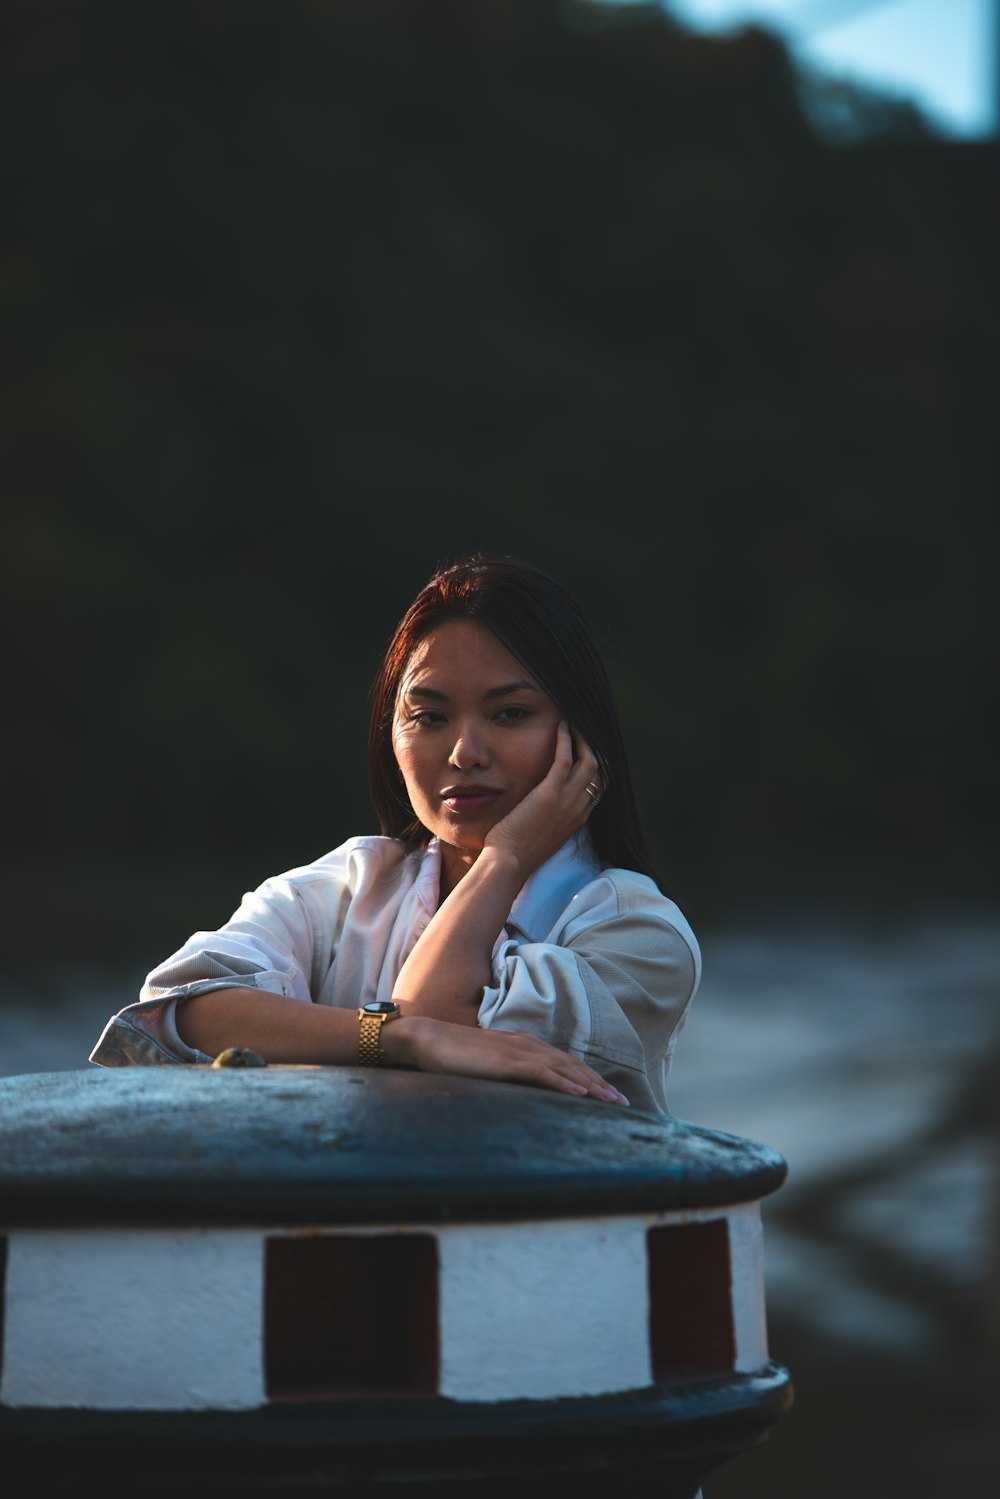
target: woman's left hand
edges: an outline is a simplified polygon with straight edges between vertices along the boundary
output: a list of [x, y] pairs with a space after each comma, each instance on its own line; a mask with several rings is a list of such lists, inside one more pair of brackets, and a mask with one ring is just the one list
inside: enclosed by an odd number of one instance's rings
[[577, 757], [573, 757], [574, 739], [568, 724], [563, 721], [558, 727], [553, 763], [544, 778], [503, 818], [492, 827], [485, 837], [484, 848], [491, 847], [512, 853], [523, 870], [524, 879], [556, 852], [587, 820], [600, 798], [601, 776], [596, 757], [583, 739], [576, 736]]

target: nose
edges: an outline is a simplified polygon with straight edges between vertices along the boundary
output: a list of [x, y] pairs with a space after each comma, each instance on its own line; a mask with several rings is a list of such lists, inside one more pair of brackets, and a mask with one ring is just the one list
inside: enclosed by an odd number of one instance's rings
[[458, 728], [449, 759], [449, 764], [457, 769], [466, 770], [485, 767], [491, 762], [487, 737], [482, 728], [471, 724], [463, 724]]

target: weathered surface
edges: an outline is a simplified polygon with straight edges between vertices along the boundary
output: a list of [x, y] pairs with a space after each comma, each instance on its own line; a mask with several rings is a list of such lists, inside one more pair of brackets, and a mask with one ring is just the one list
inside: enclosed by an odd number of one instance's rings
[[0, 1223], [7, 1225], [60, 1222], [317, 1223], [507, 1219], [637, 1211], [672, 1211], [756, 1200], [778, 1189], [787, 1175], [783, 1157], [764, 1145], [670, 1117], [508, 1084], [407, 1072], [297, 1066], [223, 1070], [207, 1066], [106, 1069], [19, 1075], [0, 1080]]
[[0, 1435], [8, 1465], [30, 1470], [36, 1482], [64, 1482], [69, 1493], [83, 1472], [95, 1474], [101, 1492], [132, 1495], [137, 1488], [181, 1494], [227, 1491], [280, 1493], [323, 1490], [348, 1499], [377, 1493], [510, 1499], [512, 1485], [565, 1483], [577, 1497], [623, 1492], [631, 1499], [693, 1499], [707, 1473], [742, 1453], [760, 1446], [792, 1405], [792, 1387], [786, 1370], [773, 1364], [756, 1374], [660, 1385], [619, 1397], [534, 1403], [514, 1401], [488, 1406], [436, 1400], [380, 1400], [274, 1406], [256, 1412], [153, 1413], [0, 1411]]

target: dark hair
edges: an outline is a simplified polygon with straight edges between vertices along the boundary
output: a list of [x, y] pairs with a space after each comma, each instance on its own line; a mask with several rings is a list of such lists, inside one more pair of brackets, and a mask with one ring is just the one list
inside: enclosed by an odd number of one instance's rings
[[441, 568], [417, 594], [395, 629], [372, 687], [368, 743], [369, 791], [383, 835], [399, 838], [413, 847], [427, 845], [430, 835], [413, 814], [392, 747], [392, 722], [401, 678], [415, 646], [432, 630], [449, 619], [471, 619], [483, 624], [525, 667], [595, 752], [606, 790], [587, 822], [599, 857], [606, 866], [623, 867], [647, 874], [663, 889], [651, 861], [636, 802], [629, 765], [611, 685], [592, 634], [580, 608], [563, 587], [538, 569], [508, 557], [475, 553]]

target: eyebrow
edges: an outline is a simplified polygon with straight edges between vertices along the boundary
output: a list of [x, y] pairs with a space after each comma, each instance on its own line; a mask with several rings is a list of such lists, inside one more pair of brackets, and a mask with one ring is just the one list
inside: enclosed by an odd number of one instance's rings
[[[484, 700], [492, 700], [518, 692], [540, 692], [541, 690], [534, 682], [523, 680], [488, 689], [483, 695]], [[409, 686], [404, 689], [404, 696], [410, 698], [418, 698], [426, 701], [445, 702], [449, 700], [447, 694], [434, 688], [419, 686]]]

